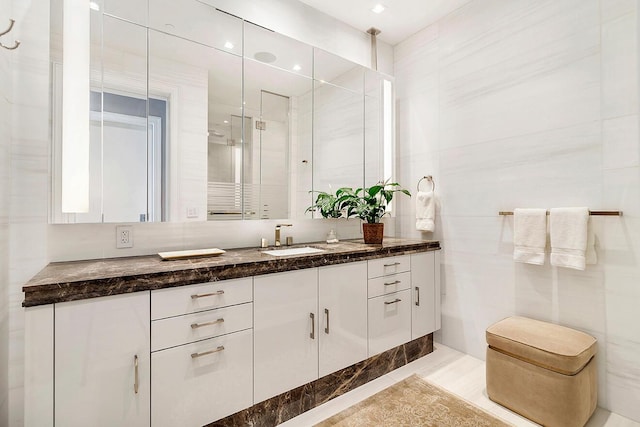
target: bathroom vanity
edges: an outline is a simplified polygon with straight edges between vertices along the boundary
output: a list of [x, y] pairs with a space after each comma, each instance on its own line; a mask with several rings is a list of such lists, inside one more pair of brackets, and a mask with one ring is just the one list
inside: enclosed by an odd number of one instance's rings
[[432, 333], [440, 328], [439, 242], [385, 238], [383, 245], [365, 245], [358, 241], [311, 245], [324, 251], [310, 254], [275, 257], [255, 248], [230, 250], [221, 256], [168, 261], [152, 256], [57, 263], [52, 263], [25, 285], [25, 426], [117, 426], [275, 425], [433, 351]]

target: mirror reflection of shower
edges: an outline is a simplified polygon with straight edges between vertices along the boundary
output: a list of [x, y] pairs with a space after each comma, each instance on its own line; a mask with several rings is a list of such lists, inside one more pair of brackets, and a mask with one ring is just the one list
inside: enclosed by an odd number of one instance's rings
[[261, 111], [260, 120], [256, 122], [257, 141], [259, 145], [255, 151], [259, 157], [254, 164], [259, 165], [259, 171], [254, 171], [254, 177], [252, 181], [259, 189], [258, 211], [260, 219], [289, 218], [289, 176], [290, 120], [290, 98], [270, 91], [261, 90]]
[[289, 196], [290, 116], [290, 97], [261, 89], [259, 111], [245, 111], [244, 126], [242, 116], [232, 115], [221, 123], [215, 123], [208, 129], [208, 220], [235, 219], [258, 219], [287, 218], [290, 210]]
[[[245, 148], [250, 151], [251, 143], [251, 117], [246, 117], [245, 122], [245, 136], [243, 140], [242, 115], [230, 115], [221, 123], [217, 123], [208, 130], [208, 179], [207, 216], [209, 220], [228, 219], [241, 219], [243, 207], [243, 190], [242, 186], [243, 164], [243, 152]], [[251, 164], [244, 165], [244, 170], [251, 170]]]

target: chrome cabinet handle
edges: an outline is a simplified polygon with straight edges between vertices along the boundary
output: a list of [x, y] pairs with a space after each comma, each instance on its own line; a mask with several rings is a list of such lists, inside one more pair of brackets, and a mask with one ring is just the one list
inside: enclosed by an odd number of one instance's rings
[[312, 326], [312, 331], [311, 329], [310, 337], [311, 339], [315, 339], [315, 317], [314, 313], [310, 313], [310, 317]]
[[388, 305], [400, 302], [402, 300], [398, 298], [397, 298], [393, 301], [385, 301], [384, 304], [387, 305]]
[[399, 284], [402, 282], [399, 280], [397, 280], [393, 282], [384, 283], [384, 286], [387, 286]]
[[416, 295], [417, 293], [417, 298], [415, 304], [416, 306], [420, 306], [420, 289], [419, 287], [415, 287]]
[[192, 329], [196, 329], [201, 327], [213, 325], [221, 323], [224, 323], [224, 318], [220, 318], [216, 320], [204, 323], [194, 323], [190, 325]]
[[402, 264], [399, 262], [393, 262], [395, 263], [387, 264], [382, 265], [385, 267], [389, 267], [396, 266]]
[[324, 310], [326, 317], [326, 326], [324, 330], [325, 333], [328, 334], [329, 334], [329, 322], [330, 324], [329, 315], [329, 310], [325, 308]]
[[199, 357], [215, 353], [225, 350], [225, 347], [223, 346], [218, 346], [216, 349], [207, 351], [200, 353], [192, 353], [191, 356], [192, 359], [195, 359]]
[[193, 299], [196, 299], [204, 297], [215, 296], [223, 295], [224, 294], [224, 290], [220, 290], [212, 293], [201, 294], [197, 294], [191, 295], [192, 300]]
[[138, 359], [138, 355], [134, 355], [134, 393], [138, 395], [139, 387], [139, 374]]

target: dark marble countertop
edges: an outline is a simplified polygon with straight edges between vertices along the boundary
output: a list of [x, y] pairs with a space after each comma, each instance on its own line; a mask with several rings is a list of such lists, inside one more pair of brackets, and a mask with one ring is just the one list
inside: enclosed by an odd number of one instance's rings
[[367, 245], [361, 240], [348, 240], [333, 244], [321, 243], [299, 244], [294, 247], [310, 246], [326, 250], [322, 253], [279, 257], [261, 253], [266, 249], [254, 248], [232, 249], [218, 256], [163, 261], [158, 255], [65, 262], [50, 263], [22, 288], [25, 295], [23, 306], [27, 307], [113, 295], [172, 287], [302, 269], [439, 249], [439, 241], [398, 239], [385, 237], [382, 245]]

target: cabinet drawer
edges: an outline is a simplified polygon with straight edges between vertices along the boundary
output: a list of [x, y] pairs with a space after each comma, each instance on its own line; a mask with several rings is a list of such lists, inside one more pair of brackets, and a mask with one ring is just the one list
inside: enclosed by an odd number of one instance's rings
[[400, 256], [390, 257], [371, 260], [368, 261], [368, 278], [372, 278], [410, 271], [410, 255], [404, 255]]
[[172, 426], [203, 426], [252, 405], [252, 370], [252, 330], [246, 330], [231, 334], [153, 353], [152, 360], [151, 426], [155, 427]]
[[151, 319], [153, 320], [190, 313], [203, 311], [252, 301], [252, 278], [244, 278], [240, 279], [220, 281], [167, 289], [151, 291]]
[[402, 290], [409, 289], [411, 281], [411, 272], [406, 272], [397, 274], [379, 277], [368, 280], [368, 296], [369, 298], [396, 292]]
[[230, 333], [251, 328], [253, 324], [253, 303], [247, 303], [238, 305], [191, 314], [152, 321], [151, 330], [151, 350], [155, 351], [175, 346], [189, 343]]
[[411, 340], [411, 295], [410, 290], [406, 290], [374, 298], [368, 299], [368, 320], [369, 342], [369, 357], [380, 353], [389, 349], [407, 342]]

